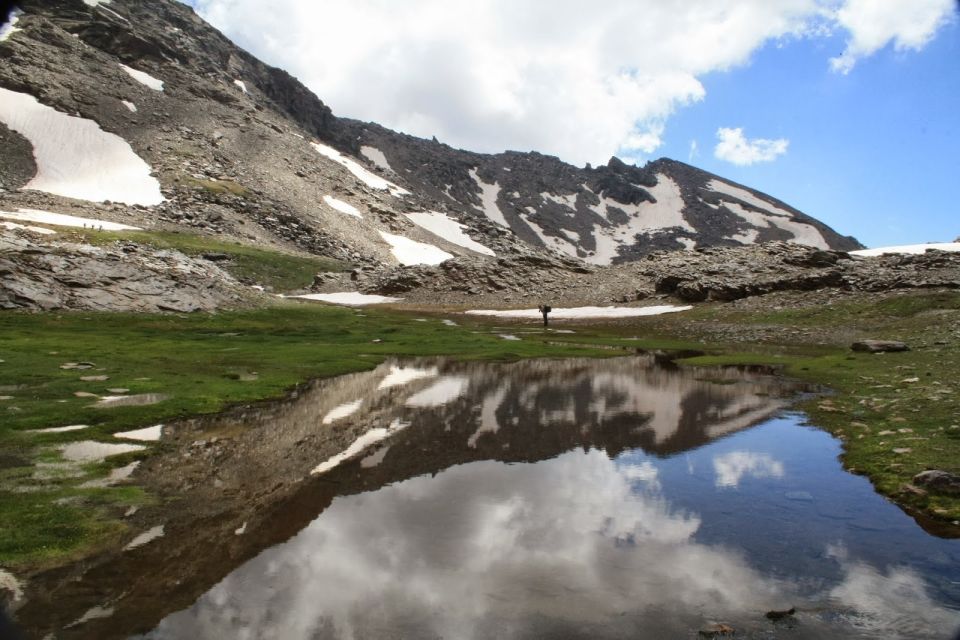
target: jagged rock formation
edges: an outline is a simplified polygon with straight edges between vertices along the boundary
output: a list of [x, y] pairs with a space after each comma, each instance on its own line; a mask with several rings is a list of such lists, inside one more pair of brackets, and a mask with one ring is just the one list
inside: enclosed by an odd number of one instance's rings
[[[0, 101], [31, 95], [75, 124], [81, 119], [122, 140], [147, 164], [164, 200], [147, 206], [117, 198], [87, 198], [32, 190], [49, 161], [36, 155], [39, 142], [0, 116], [0, 209], [41, 208], [66, 213], [121, 220], [152, 230], [186, 231], [347, 261], [382, 279], [382, 269], [421, 262], [424, 252], [438, 250], [478, 268], [461, 272], [467, 290], [498, 288], [501, 279], [524, 287], [535, 274], [523, 267], [540, 260], [576, 274], [584, 262], [600, 265], [634, 261], [654, 251], [748, 244], [777, 240], [806, 243], [822, 249], [849, 250], [860, 245], [779, 201], [676, 161], [663, 159], [637, 169], [614, 159], [605, 167], [578, 168], [536, 153], [475, 154], [333, 115], [328, 107], [294, 78], [239, 49], [178, 1], [162, 0], [147, 5], [129, 0], [95, 3], [24, 0], [16, 30], [0, 43]], [[483, 246], [481, 250], [436, 227], [418, 226], [405, 214], [433, 211], [443, 224], [461, 223], [462, 237]], [[488, 285], [483, 281], [489, 271], [503, 272]], [[106, 200], [111, 204], [91, 205], [89, 200]]]
[[74, 309], [148, 312], [167, 311], [178, 312], [211, 311], [224, 306], [235, 305], [254, 296], [222, 270], [203, 260], [194, 259], [176, 251], [151, 249], [132, 242], [124, 242], [112, 247], [99, 247], [71, 242], [40, 242], [27, 233], [7, 232], [0, 240], [0, 309], [49, 310], [68, 308]]

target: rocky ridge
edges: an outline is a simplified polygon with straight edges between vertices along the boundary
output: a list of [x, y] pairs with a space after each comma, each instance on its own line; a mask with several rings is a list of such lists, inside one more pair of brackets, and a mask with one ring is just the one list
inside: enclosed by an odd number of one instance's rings
[[[0, 88], [36, 97], [42, 104], [96, 123], [105, 132], [119, 136], [150, 166], [165, 201], [152, 206], [111, 202], [97, 203], [23, 189], [38, 171], [31, 141], [0, 122], [5, 152], [0, 159], [0, 211], [33, 208], [126, 222], [153, 231], [175, 231], [212, 236], [297, 254], [326, 256], [354, 264], [360, 273], [355, 281], [365, 290], [416, 289], [410, 274], [433, 272], [429, 266], [404, 267], [384, 233], [431, 245], [456, 257], [443, 271], [462, 293], [544, 290], [536, 295], [557, 294], [570, 285], [620, 277], [618, 270], [592, 279], [582, 277], [597, 265], [635, 262], [656, 251], [780, 241], [809, 242], [822, 249], [849, 250], [860, 245], [773, 198], [678, 162], [662, 159], [638, 169], [613, 158], [607, 166], [578, 168], [536, 153], [475, 154], [333, 115], [326, 105], [289, 74], [266, 65], [230, 42], [180, 2], [160, 0], [147, 6], [127, 0], [98, 3], [23, 1], [17, 32], [0, 43]], [[406, 213], [437, 211], [462, 224], [465, 234], [497, 254], [487, 257], [413, 223]], [[121, 64], [163, 82], [161, 91], [132, 77]], [[597, 288], [596, 302], [605, 302], [618, 286]], [[344, 204], [357, 214], [344, 214]]]

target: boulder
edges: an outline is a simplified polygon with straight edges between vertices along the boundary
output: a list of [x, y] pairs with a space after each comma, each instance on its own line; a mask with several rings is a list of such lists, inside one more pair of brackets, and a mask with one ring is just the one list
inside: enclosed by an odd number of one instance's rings
[[941, 470], [927, 470], [916, 475], [913, 479], [912, 484], [919, 487], [923, 487], [931, 491], [945, 494], [956, 495], [960, 495], [960, 474], [953, 473]]
[[850, 346], [853, 351], [873, 353], [910, 351], [909, 346], [904, 342], [888, 340], [868, 340], [857, 341]]

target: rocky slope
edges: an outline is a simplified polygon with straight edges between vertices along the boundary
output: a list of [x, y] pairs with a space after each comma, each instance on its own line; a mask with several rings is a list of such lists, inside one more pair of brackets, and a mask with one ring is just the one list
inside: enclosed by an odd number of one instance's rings
[[[557, 285], [598, 265], [635, 261], [655, 251], [743, 245], [779, 240], [844, 251], [860, 245], [779, 201], [679, 162], [663, 159], [638, 169], [612, 159], [607, 166], [578, 168], [536, 153], [475, 154], [333, 115], [323, 102], [287, 73], [268, 66], [236, 47], [179, 1], [163, 0], [147, 4], [124, 0], [98, 2], [25, 0], [14, 29], [7, 29], [0, 44], [0, 212], [36, 209], [130, 223], [149, 229], [210, 235], [293, 253], [327, 256], [351, 263], [381, 279], [385, 269], [454, 260], [447, 268], [465, 292], [498, 289], [484, 274], [496, 270], [521, 284], [549, 271]], [[384, 282], [384, 290], [408, 285]]]

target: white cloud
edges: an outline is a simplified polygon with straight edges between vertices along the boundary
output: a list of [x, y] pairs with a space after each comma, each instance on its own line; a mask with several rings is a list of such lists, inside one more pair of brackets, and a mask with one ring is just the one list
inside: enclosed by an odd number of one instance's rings
[[[254, 54], [295, 74], [338, 114], [375, 122], [418, 136], [434, 136], [454, 146], [489, 152], [535, 149], [575, 163], [602, 163], [617, 151], [630, 159], [653, 153], [662, 145], [665, 124], [676, 110], [705, 98], [701, 77], [749, 63], [751, 56], [768, 42], [787, 42], [793, 38], [819, 38], [843, 28], [850, 34], [847, 56], [852, 61], [875, 50], [871, 27], [878, 20], [860, 19], [862, 0], [793, 0], [609, 0], [601, 8], [573, 0], [545, 2], [414, 0], [400, 4], [375, 0], [275, 0], [267, 12], [259, 0], [198, 0], [199, 13]], [[925, 12], [915, 11], [924, 20], [915, 27], [902, 22], [909, 3], [881, 2], [871, 15], [894, 16], [882, 32], [903, 48], [917, 48], [926, 42], [949, 12], [942, 0]]]
[[717, 487], [737, 487], [745, 475], [754, 478], [782, 478], [784, 474], [784, 465], [767, 454], [743, 451], [735, 451], [715, 456], [713, 462], [716, 478], [715, 483]]
[[741, 128], [720, 128], [717, 132], [717, 137], [719, 141], [714, 150], [714, 155], [719, 159], [727, 161], [739, 166], [744, 166], [762, 162], [769, 162], [786, 153], [789, 143], [787, 139], [782, 138], [773, 140], [760, 138], [750, 139], [745, 137]]
[[846, 4], [836, 11], [834, 17], [837, 23], [849, 32], [846, 48], [841, 55], [830, 60], [831, 66], [834, 70], [845, 74], [850, 72], [859, 60], [874, 53], [892, 43], [896, 51], [919, 50], [932, 40], [938, 29], [954, 17], [954, 0], [911, 0], [907, 2], [889, 2], [881, 0], [847, 0]]

